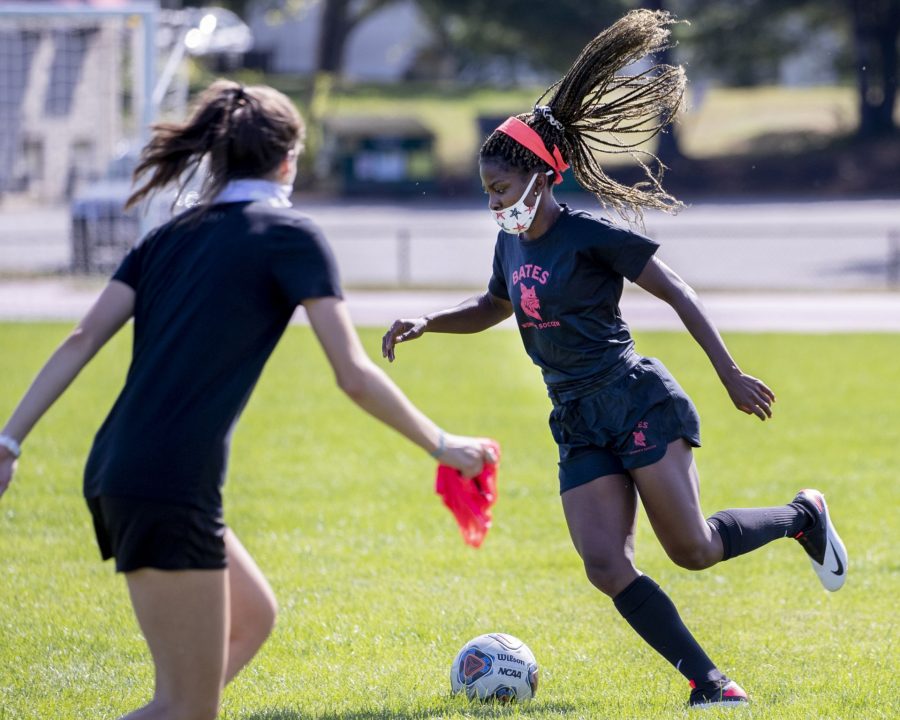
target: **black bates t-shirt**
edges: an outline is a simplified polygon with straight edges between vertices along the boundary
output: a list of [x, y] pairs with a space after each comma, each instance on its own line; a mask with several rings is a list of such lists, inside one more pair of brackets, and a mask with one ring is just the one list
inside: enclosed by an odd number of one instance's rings
[[215, 511], [220, 509], [230, 433], [265, 364], [287, 326], [296, 305], [309, 298], [342, 296], [333, 254], [317, 227], [301, 213], [262, 202], [242, 202], [214, 205], [198, 220], [189, 214], [154, 231], [130, 251], [112, 278], [135, 289], [133, 354], [125, 385], [96, 437], [85, 469], [85, 497], [103, 495], [151, 499]]
[[525, 348], [534, 363], [541, 368], [545, 382], [551, 388], [576, 388], [614, 371], [617, 365], [633, 355], [633, 340], [619, 310], [624, 278], [635, 281], [659, 246], [653, 240], [580, 211], [573, 211], [563, 204], [563, 212], [555, 224], [540, 238], [529, 241], [517, 236], [500, 231], [495, 248], [493, 274], [488, 287], [490, 294], [511, 301]]

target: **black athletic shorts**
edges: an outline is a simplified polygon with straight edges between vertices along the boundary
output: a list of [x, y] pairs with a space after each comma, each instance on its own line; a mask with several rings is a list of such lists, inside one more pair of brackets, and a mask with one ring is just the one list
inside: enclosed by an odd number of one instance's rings
[[693, 403], [660, 361], [654, 358], [641, 358], [627, 373], [607, 384], [574, 398], [563, 397], [550, 393], [554, 406], [549, 419], [550, 428], [559, 450], [559, 477], [561, 493], [604, 475], [625, 473], [630, 469], [647, 466], [662, 459], [670, 442], [682, 437], [695, 448], [700, 446], [699, 416]]
[[226, 568], [225, 535], [226, 527], [220, 514], [203, 512], [191, 507], [144, 499], [101, 496], [86, 499], [92, 515], [97, 540], [103, 559], [115, 558], [117, 572], [128, 572], [143, 568], [167, 570], [222, 569]]

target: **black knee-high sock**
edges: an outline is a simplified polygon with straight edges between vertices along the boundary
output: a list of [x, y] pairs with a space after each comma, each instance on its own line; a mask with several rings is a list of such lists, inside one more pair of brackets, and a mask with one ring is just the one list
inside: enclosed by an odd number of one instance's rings
[[689, 680], [702, 684], [722, 679], [722, 675], [694, 638], [681, 619], [675, 605], [653, 580], [644, 575], [636, 579], [613, 599], [615, 607], [637, 633]]
[[723, 561], [751, 551], [779, 538], [791, 537], [807, 529], [813, 520], [808, 511], [798, 504], [793, 503], [786, 505], [767, 508], [733, 509], [717, 512], [706, 521], [721, 536], [724, 552]]

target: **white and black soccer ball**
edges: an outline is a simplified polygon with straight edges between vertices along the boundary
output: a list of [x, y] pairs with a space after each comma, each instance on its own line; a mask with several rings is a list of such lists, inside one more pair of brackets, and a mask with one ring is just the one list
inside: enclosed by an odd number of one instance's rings
[[451, 691], [455, 694], [464, 691], [470, 700], [509, 702], [520, 702], [532, 699], [536, 695], [538, 684], [538, 666], [532, 652], [525, 643], [513, 636], [503, 633], [489, 633], [475, 638], [464, 645], [457, 655], [451, 667]]

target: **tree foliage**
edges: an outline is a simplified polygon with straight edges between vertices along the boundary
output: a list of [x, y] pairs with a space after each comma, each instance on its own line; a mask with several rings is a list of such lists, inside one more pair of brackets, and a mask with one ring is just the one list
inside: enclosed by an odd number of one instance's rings
[[417, 0], [417, 4], [441, 39], [443, 52], [452, 54], [458, 69], [475, 70], [486, 61], [499, 58], [541, 69], [563, 71], [569, 66], [582, 47], [604, 28], [616, 20], [636, 3], [625, 0], [556, 0], [551, 4], [521, 0]]
[[839, 48], [835, 55], [822, 58], [822, 62], [842, 71], [857, 83], [860, 112], [860, 136], [872, 136], [895, 131], [893, 115], [898, 79], [898, 59], [897, 46], [900, 39], [900, 0], [740, 0], [713, 2], [706, 0], [670, 0], [671, 9], [692, 22], [680, 32], [686, 54], [697, 70], [736, 85], [753, 85], [777, 80], [779, 65], [784, 58], [807, 48], [825, 31], [839, 39]]
[[322, 19], [317, 49], [317, 71], [338, 74], [342, 71], [346, 44], [353, 30], [368, 17], [379, 10], [397, 1], [395, 0], [323, 0]]
[[247, 18], [253, 8], [271, 13], [283, 21], [293, 16], [315, 10], [319, 15], [320, 21], [316, 52], [316, 73], [323, 72], [339, 75], [342, 71], [346, 44], [353, 30], [368, 17], [387, 6], [398, 2], [398, 0], [215, 0], [217, 4], [230, 9], [242, 18]]
[[821, 53], [821, 62], [858, 85], [861, 136], [872, 136], [896, 131], [893, 116], [898, 84], [898, 40], [900, 36], [900, 0], [591, 0], [556, 0], [552, 5], [524, 0], [416, 0], [436, 31], [443, 53], [454, 56], [458, 67], [477, 67], [488, 59], [500, 57], [555, 71], [564, 70], [579, 50], [601, 29], [635, 6], [666, 9], [691, 22], [674, 29], [680, 44], [675, 57], [688, 62], [691, 75], [712, 77], [730, 85], [745, 86], [777, 82], [783, 60], [811, 48], [825, 36], [834, 39], [834, 51]]
[[[834, 52], [821, 60], [855, 82], [858, 89], [861, 136], [871, 136], [896, 131], [893, 116], [898, 84], [898, 41], [900, 37], [900, 0], [555, 0], [550, 4], [533, 0], [414, 0], [431, 28], [435, 39], [430, 54], [424, 53], [419, 75], [467, 76], [476, 80], [497, 58], [505, 61], [505, 68], [526, 67], [542, 71], [563, 72], [581, 48], [599, 32], [630, 9], [641, 6], [665, 9], [691, 22], [674, 28], [679, 45], [674, 56], [680, 61], [688, 61], [691, 76], [709, 76], [731, 85], [751, 85], [776, 82], [783, 59], [807, 49], [824, 36], [835, 38]], [[363, 19], [397, 0], [224, 0], [220, 3], [245, 16], [250, 4], [275, 7], [287, 16], [295, 9], [319, 4], [322, 19], [317, 56], [317, 70], [340, 75], [347, 38]]]

